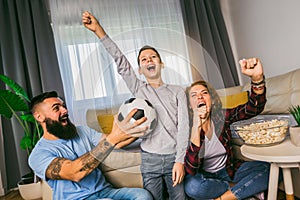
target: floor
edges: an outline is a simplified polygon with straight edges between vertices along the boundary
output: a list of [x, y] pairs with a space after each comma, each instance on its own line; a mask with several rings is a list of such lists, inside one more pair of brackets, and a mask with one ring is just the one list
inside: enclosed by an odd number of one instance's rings
[[0, 197], [0, 200], [23, 200], [23, 199], [20, 195], [18, 190], [14, 190], [12, 191], [11, 191], [5, 196]]
[[[14, 190], [10, 192], [5, 196], [4, 197], [0, 197], [0, 200], [23, 200], [23, 199], [20, 195], [18, 190]], [[277, 200], [285, 200], [285, 193], [279, 190], [278, 195], [278, 196]], [[295, 197], [295, 200], [300, 200], [300, 199]]]

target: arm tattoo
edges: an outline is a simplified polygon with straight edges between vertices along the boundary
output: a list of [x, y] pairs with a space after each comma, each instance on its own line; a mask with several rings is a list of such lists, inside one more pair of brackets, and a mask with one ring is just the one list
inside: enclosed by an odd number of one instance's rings
[[102, 139], [97, 146], [89, 152], [83, 156], [82, 157], [82, 162], [83, 166], [80, 171], [90, 171], [96, 168], [111, 152], [114, 148], [114, 146], [108, 142], [107, 141], [106, 139]]
[[114, 148], [114, 147], [115, 146], [110, 143], [106, 141], [108, 140], [104, 139], [99, 142], [99, 143], [95, 148], [90, 151], [90, 153], [93, 157], [99, 161], [99, 163], [103, 161], [111, 152]]
[[[108, 140], [104, 139], [99, 142], [99, 143], [95, 148], [83, 155], [78, 158], [82, 165], [82, 167], [79, 172], [81, 172], [86, 171], [84, 172], [89, 173], [97, 167], [111, 152], [114, 148], [114, 146], [108, 142], [106, 141]], [[50, 164], [47, 169], [46, 172], [46, 176], [51, 179], [59, 180], [63, 179], [62, 178], [60, 174], [62, 167], [65, 161], [69, 160], [65, 158], [55, 158]]]
[[55, 158], [50, 164], [47, 169], [46, 172], [46, 176], [51, 179], [55, 179], [58, 180], [62, 179], [60, 175], [59, 174], [64, 161], [68, 160], [64, 158]]

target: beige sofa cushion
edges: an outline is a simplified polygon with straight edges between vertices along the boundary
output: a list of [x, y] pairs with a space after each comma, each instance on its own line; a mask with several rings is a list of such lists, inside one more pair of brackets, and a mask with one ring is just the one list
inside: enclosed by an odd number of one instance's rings
[[[279, 114], [288, 113], [288, 107], [292, 106], [293, 105], [300, 105], [300, 69], [298, 69], [287, 73], [266, 79], [267, 98], [267, 102], [264, 110], [261, 114]], [[250, 82], [243, 87], [243, 91], [250, 90]]]
[[109, 182], [114, 186], [118, 188], [123, 187], [132, 187], [143, 188], [142, 176], [140, 172], [140, 166], [134, 166], [132, 167], [124, 168], [121, 170], [116, 170], [105, 172], [104, 175], [105, 176], [107, 181]]
[[142, 188], [143, 187], [141, 171], [140, 172], [141, 158], [140, 149], [139, 145], [141, 140], [137, 140], [137, 141], [123, 149], [119, 149], [113, 150], [103, 162], [100, 166], [101, 171], [103, 172], [106, 178], [110, 183], [116, 187], [138, 187]]
[[129, 167], [135, 166], [139, 166], [141, 163], [141, 158], [140, 149], [131, 149], [129, 150], [113, 150], [108, 156], [101, 164], [100, 167], [102, 171], [102, 172], [106, 172], [114, 170], [120, 170], [125, 169]]

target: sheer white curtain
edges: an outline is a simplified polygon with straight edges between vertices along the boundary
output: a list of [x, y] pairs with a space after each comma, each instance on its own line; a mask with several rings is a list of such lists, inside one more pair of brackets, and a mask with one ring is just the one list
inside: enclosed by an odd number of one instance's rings
[[89, 11], [95, 16], [103, 26], [109, 36], [115, 41], [136, 70], [138, 66], [136, 59], [139, 49], [146, 44], [155, 47], [160, 53], [165, 66], [162, 73], [164, 82], [184, 86], [190, 83], [192, 79], [191, 69], [187, 57], [187, 46], [179, 0], [64, 0], [49, 0], [52, 23], [59, 62], [61, 72], [63, 81], [66, 100], [71, 117], [76, 124], [85, 124], [85, 114], [87, 109], [110, 109], [117, 106], [130, 96], [125, 84], [117, 72], [116, 67], [110, 56], [106, 53], [97, 37], [91, 32], [84, 28], [81, 22], [81, 16], [83, 11]]

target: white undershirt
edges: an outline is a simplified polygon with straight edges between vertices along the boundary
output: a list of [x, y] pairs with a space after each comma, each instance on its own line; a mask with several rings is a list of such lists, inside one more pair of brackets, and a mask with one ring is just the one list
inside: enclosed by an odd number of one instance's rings
[[205, 136], [205, 150], [204, 159], [203, 168], [205, 171], [213, 173], [218, 171], [224, 167], [225, 167], [227, 155], [226, 156], [226, 151], [224, 147], [220, 141], [219, 140], [215, 133], [214, 127], [212, 124], [212, 136], [210, 140]]

